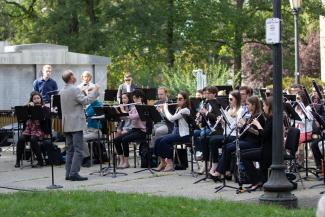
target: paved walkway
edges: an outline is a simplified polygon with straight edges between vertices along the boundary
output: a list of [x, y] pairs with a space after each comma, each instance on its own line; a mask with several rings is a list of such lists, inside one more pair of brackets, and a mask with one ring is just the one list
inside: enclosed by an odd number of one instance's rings
[[[179, 171], [167, 173], [158, 173], [152, 174], [147, 171], [139, 173], [133, 173], [140, 168], [131, 168], [117, 171], [128, 173], [128, 176], [118, 176], [114, 178], [110, 175], [105, 176], [93, 175], [88, 175], [92, 172], [98, 171], [100, 165], [95, 165], [90, 168], [82, 168], [81, 175], [90, 177], [88, 181], [78, 182], [65, 181], [64, 165], [55, 167], [55, 184], [62, 185], [64, 191], [77, 190], [102, 191], [129, 192], [146, 193], [152, 195], [175, 196], [181, 196], [194, 198], [217, 199], [221, 199], [233, 201], [245, 201], [257, 202], [260, 195], [262, 195], [263, 191], [258, 191], [250, 193], [236, 194], [234, 189], [225, 189], [218, 193], [214, 193], [214, 188], [221, 183], [215, 183], [211, 180], [201, 182], [197, 184], [192, 183], [205, 176], [194, 177], [190, 175], [190, 171]], [[9, 151], [1, 153], [0, 162], [0, 193], [9, 192], [16, 192], [13, 190], [9, 190], [1, 187], [6, 187], [47, 191], [46, 187], [51, 184], [51, 167], [35, 168], [27, 167], [22, 169], [18, 168], [14, 168], [15, 156]], [[298, 190], [291, 192], [296, 195], [298, 199], [299, 207], [315, 207], [320, 196], [319, 192], [325, 190], [325, 188], [309, 189], [310, 186], [321, 183], [315, 179], [304, 182], [307, 189], [302, 189], [301, 184], [298, 184]], [[233, 182], [227, 184], [234, 186], [238, 185]], [[29, 165], [29, 162], [25, 162], [25, 165]]]

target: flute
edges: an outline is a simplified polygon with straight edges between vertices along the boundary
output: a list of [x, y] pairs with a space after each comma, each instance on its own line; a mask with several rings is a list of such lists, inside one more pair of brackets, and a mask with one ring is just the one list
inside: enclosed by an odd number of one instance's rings
[[170, 105], [177, 105], [179, 103], [161, 103], [163, 104], [158, 104], [153, 106], [158, 107], [165, 104]]
[[115, 108], [120, 108], [121, 106], [124, 107], [132, 105], [141, 104], [139, 103], [131, 103], [127, 104], [122, 104], [109, 106]]

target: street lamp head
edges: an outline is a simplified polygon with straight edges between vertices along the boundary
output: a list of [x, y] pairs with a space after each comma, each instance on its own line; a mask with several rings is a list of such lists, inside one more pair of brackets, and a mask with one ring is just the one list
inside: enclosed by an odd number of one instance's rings
[[302, 0], [289, 0], [291, 8], [291, 9], [295, 10], [299, 10], [301, 6], [302, 2]]

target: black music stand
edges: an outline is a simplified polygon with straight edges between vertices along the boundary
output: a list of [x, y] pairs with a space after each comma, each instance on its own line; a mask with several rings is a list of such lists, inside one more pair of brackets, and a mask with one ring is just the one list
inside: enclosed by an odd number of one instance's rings
[[[116, 122], [120, 120], [120, 117], [127, 116], [129, 115], [126, 113], [119, 113], [116, 109], [116, 108], [109, 106], [104, 106], [102, 107], [94, 107], [94, 110], [96, 114], [96, 116], [99, 116], [104, 115], [106, 120], [109, 122]], [[118, 172], [116, 172], [116, 154], [114, 149], [114, 145], [111, 141], [112, 146], [113, 162], [113, 172], [109, 171], [110, 167], [110, 165], [104, 168], [102, 168], [102, 152], [99, 144], [100, 169], [98, 172], [100, 175], [105, 176], [109, 174], [112, 174], [112, 178], [116, 178], [118, 174], [119, 175], [127, 175], [126, 173]], [[112, 142], [114, 139], [114, 134], [111, 132], [108, 133], [113, 135], [113, 137], [111, 139]], [[109, 141], [108, 144], [110, 143]], [[95, 173], [90, 173], [93, 174]]]
[[[226, 111], [222, 109], [220, 109], [221, 114], [223, 119], [224, 119], [225, 123], [225, 134], [224, 139], [225, 137], [225, 144], [223, 145], [226, 145], [230, 135], [231, 135], [231, 134], [233, 130], [232, 128], [232, 130], [229, 134], [229, 135], [228, 137], [226, 133], [227, 125], [230, 127], [231, 127], [231, 124], [228, 118]], [[223, 182], [222, 185], [215, 187], [216, 191], [214, 192], [217, 193], [223, 189], [224, 188], [238, 189], [236, 187], [230, 186], [226, 184], [226, 178], [224, 177], [222, 181]], [[234, 130], [236, 127], [235, 125], [235, 127]]]
[[219, 104], [220, 104], [223, 109], [226, 109], [229, 105], [229, 96], [216, 96], [216, 99]]
[[104, 95], [104, 100], [107, 101], [117, 101], [117, 94], [118, 90], [112, 89], [106, 89]]
[[143, 91], [144, 95], [144, 101], [151, 100], [156, 100], [157, 98], [157, 88], [136, 88], [134, 89]]
[[225, 91], [228, 96], [229, 94], [233, 89], [233, 87], [229, 85], [218, 85], [214, 87], [218, 88], [218, 91]]
[[[308, 172], [309, 172], [310, 169], [308, 167], [308, 148], [307, 131], [307, 120], [312, 121], [312, 115], [307, 112], [306, 108], [302, 102], [297, 102], [297, 107], [298, 105], [301, 109], [303, 114], [304, 114], [305, 124], [305, 155], [305, 172], [306, 176], [303, 178], [307, 180], [309, 176]], [[317, 178], [317, 174], [313, 174], [316, 176]]]
[[146, 138], [146, 142], [148, 147], [147, 168], [135, 172], [133, 173], [137, 173], [142, 172], [148, 170], [151, 174], [155, 174], [154, 173], [151, 167], [151, 155], [149, 146], [151, 131], [152, 133], [152, 128], [153, 122], [156, 123], [161, 122], [161, 116], [157, 110], [155, 106], [145, 105], [135, 105], [136, 108], [138, 113], [141, 120], [141, 121], [145, 121], [147, 126]]
[[288, 116], [288, 117], [294, 121], [293, 125], [295, 125], [295, 121], [302, 121], [302, 119], [300, 117], [291, 105], [291, 104], [286, 102], [282, 104], [284, 105], [283, 106], [284, 110]]
[[287, 99], [288, 101], [295, 102], [296, 100], [296, 95], [284, 94], [283, 93], [283, 97]]
[[[60, 95], [56, 94], [52, 95], [51, 94], [50, 107], [50, 116], [49, 116], [51, 124], [50, 125], [50, 141], [51, 147], [50, 151], [48, 155], [49, 159], [49, 163], [51, 164], [51, 173], [52, 181], [51, 185], [46, 188], [50, 189], [54, 189], [63, 188], [63, 186], [54, 184], [54, 164], [57, 162], [54, 162], [54, 159], [51, 159], [54, 157], [52, 153], [51, 152], [53, 148], [53, 144], [52, 125], [52, 117], [56, 116], [60, 119], [62, 119], [62, 115], [61, 104]], [[57, 92], [58, 91], [54, 92], [57, 93]]]
[[191, 112], [192, 114], [196, 114], [199, 110], [200, 102], [201, 104], [202, 100], [203, 99], [192, 97], [190, 99]]

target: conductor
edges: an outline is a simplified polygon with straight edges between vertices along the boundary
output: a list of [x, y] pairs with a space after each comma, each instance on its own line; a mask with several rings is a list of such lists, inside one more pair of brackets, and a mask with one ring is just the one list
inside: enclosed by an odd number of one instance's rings
[[96, 85], [91, 91], [89, 89], [88, 96], [84, 95], [81, 91], [75, 84], [77, 80], [72, 70], [67, 70], [62, 73], [62, 78], [65, 83], [65, 85], [60, 92], [60, 96], [62, 113], [62, 120], [63, 130], [66, 136], [67, 151], [66, 166], [65, 164], [66, 172], [65, 180], [80, 181], [88, 180], [88, 177], [83, 177], [79, 175], [80, 168], [83, 158], [83, 132], [86, 128], [86, 120], [85, 113], [82, 107], [95, 101], [99, 94], [98, 90], [100, 86]]

